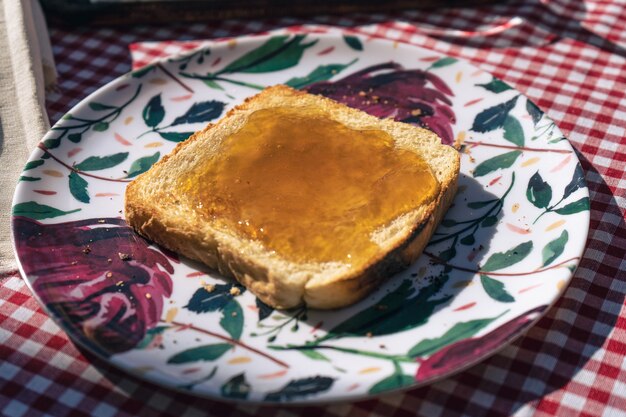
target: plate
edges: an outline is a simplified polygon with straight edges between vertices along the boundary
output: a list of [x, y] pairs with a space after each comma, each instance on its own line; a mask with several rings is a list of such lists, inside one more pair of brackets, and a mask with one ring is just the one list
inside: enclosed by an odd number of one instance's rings
[[[477, 363], [514, 339], [534, 323], [559, 296], [571, 278], [584, 249], [589, 221], [589, 198], [582, 170], [573, 149], [558, 128], [535, 104], [499, 79], [462, 61], [413, 46], [342, 34], [276, 33], [207, 44], [204, 48], [150, 65], [115, 80], [82, 101], [50, 130], [26, 164], [12, 206], [14, 242], [23, 277], [44, 308], [76, 342], [127, 372], [165, 386], [212, 398], [260, 403], [308, 403], [358, 399], [428, 383]], [[448, 143], [463, 142], [460, 184], [454, 203], [420, 259], [359, 304], [336, 311], [275, 311], [232, 281], [138, 238], [125, 224], [122, 213], [125, 186], [184, 139], [262, 88], [279, 82], [328, 96], [377, 115], [429, 127]]]

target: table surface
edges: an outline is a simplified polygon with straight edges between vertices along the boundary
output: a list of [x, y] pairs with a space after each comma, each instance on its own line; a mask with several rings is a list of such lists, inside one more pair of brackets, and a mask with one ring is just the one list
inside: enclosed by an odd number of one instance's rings
[[39, 307], [16, 270], [0, 278], [0, 414], [11, 416], [157, 416], [245, 415], [333, 417], [337, 416], [566, 415], [622, 415], [626, 413], [626, 314], [622, 314], [626, 292], [626, 170], [626, 18], [626, 5], [604, 0], [573, 2], [562, 0], [513, 2], [470, 9], [443, 9], [436, 12], [409, 11], [391, 14], [332, 16], [298, 19], [287, 18], [259, 21], [230, 20], [211, 24], [140, 26], [129, 28], [51, 28], [51, 37], [59, 75], [59, 89], [48, 97], [47, 109], [53, 123], [86, 95], [129, 70], [159, 56], [195, 46], [190, 40], [230, 37], [296, 25], [336, 25], [363, 33], [418, 45], [452, 56], [462, 58], [506, 81], [538, 104], [557, 124], [575, 147], [584, 170], [591, 197], [591, 222], [586, 252], [574, 277], [561, 299], [525, 336], [471, 369], [425, 387], [361, 402], [299, 408], [237, 406], [174, 393], [127, 376], [84, 351], [79, 350]]

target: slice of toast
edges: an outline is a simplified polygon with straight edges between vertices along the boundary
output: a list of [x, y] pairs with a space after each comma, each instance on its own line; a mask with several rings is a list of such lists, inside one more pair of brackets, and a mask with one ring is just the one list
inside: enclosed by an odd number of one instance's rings
[[[347, 306], [361, 299], [392, 275], [407, 266], [418, 258], [452, 201], [456, 191], [460, 163], [458, 153], [454, 148], [444, 145], [434, 133], [421, 128], [387, 119], [382, 120], [323, 97], [297, 91], [285, 86], [274, 86], [266, 89], [232, 110], [215, 125], [210, 124], [180, 144], [168, 155], [128, 185], [125, 197], [125, 215], [129, 225], [142, 235], [171, 250], [192, 259], [200, 261], [224, 275], [234, 277], [267, 304], [277, 308], [291, 308], [304, 304], [312, 308], [329, 309]], [[270, 250], [257, 240], [242, 236], [238, 231], [226, 228], [196, 211], [195, 202], [180, 188], [181, 178], [187, 178], [193, 170], [215, 157], [224, 141], [244, 126], [254, 112], [288, 107], [316, 108], [321, 114], [351, 129], [361, 131], [374, 129], [385, 132], [393, 139], [393, 146], [416, 153], [427, 163], [439, 186], [433, 199], [414, 208], [372, 231], [370, 238], [377, 246], [375, 251], [357, 262], [317, 262], [295, 261], [274, 250]]]

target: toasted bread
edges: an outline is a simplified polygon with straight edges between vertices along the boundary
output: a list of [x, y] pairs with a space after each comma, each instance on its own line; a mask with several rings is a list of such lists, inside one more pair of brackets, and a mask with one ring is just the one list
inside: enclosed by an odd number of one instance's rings
[[[125, 215], [128, 222], [138, 233], [171, 250], [192, 259], [200, 261], [224, 275], [235, 278], [263, 301], [276, 308], [291, 308], [304, 304], [312, 308], [329, 309], [347, 306], [361, 299], [395, 273], [403, 269], [418, 258], [454, 198], [459, 170], [459, 155], [455, 149], [442, 144], [437, 135], [425, 129], [387, 119], [382, 120], [323, 97], [297, 91], [285, 86], [274, 86], [266, 89], [232, 110], [215, 125], [209, 125], [180, 144], [168, 155], [128, 185], [125, 197]], [[204, 163], [218, 152], [221, 143], [244, 125], [253, 112], [285, 106], [315, 106], [327, 116], [351, 129], [376, 129], [386, 132], [393, 138], [394, 146], [417, 153], [428, 165], [439, 185], [438, 192], [432, 200], [401, 215], [371, 233], [370, 239], [377, 244], [376, 252], [359, 262], [350, 264], [341, 262], [294, 262], [267, 248], [259, 241], [245, 237], [235, 231], [224, 230], [197, 213], [191, 201], [178, 189], [179, 179], [189, 173], [192, 168]]]

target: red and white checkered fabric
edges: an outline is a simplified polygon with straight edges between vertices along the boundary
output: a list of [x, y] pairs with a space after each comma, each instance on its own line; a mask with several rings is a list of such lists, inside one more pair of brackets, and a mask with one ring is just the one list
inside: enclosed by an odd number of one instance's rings
[[626, 414], [626, 312], [622, 315], [626, 294], [626, 30], [626, 4], [605, 0], [586, 1], [544, 0], [511, 2], [471, 9], [453, 9], [385, 14], [249, 21], [234, 20], [208, 24], [143, 26], [130, 28], [68, 29], [52, 27], [51, 36], [60, 78], [59, 90], [48, 98], [48, 111], [53, 122], [82, 98], [131, 68], [130, 50], [136, 66], [199, 44], [188, 40], [231, 37], [289, 26], [328, 25], [418, 45], [464, 59], [492, 73], [527, 95], [553, 118], [575, 147], [584, 169], [591, 196], [591, 223], [587, 250], [566, 293], [539, 323], [513, 344], [471, 369], [426, 387], [362, 402], [301, 408], [236, 406], [177, 394], [131, 378], [85, 352], [81, 352], [42, 311], [16, 272], [0, 278], [0, 414], [11, 416], [253, 416], [298, 416], [335, 417], [352, 416], [555, 415], [614, 416]]

